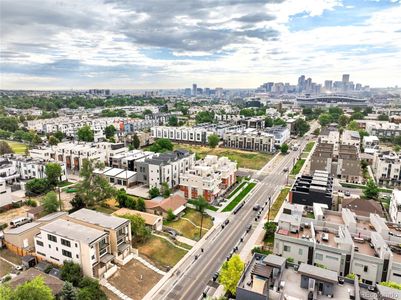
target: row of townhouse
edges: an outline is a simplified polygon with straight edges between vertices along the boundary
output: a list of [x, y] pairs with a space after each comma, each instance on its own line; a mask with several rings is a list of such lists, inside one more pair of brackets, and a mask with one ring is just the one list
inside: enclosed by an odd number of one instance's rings
[[360, 162], [359, 148], [353, 145], [346, 145], [342, 144], [338, 145], [338, 151], [335, 147], [335, 144], [323, 143], [319, 143], [316, 147], [311, 157], [309, 174], [313, 174], [317, 170], [327, 171], [331, 176], [353, 183], [362, 183], [362, 174]]
[[202, 195], [208, 202], [213, 202], [223, 192], [233, 185], [236, 181], [237, 163], [231, 161], [226, 157], [219, 157], [212, 155], [207, 155], [204, 159], [196, 161], [195, 165], [190, 169], [182, 174], [180, 177], [180, 190], [184, 192], [185, 198], [190, 199], [194, 199]]
[[401, 156], [395, 152], [389, 151], [383, 151], [379, 152], [374, 152], [373, 157], [372, 169], [375, 179], [377, 183], [396, 186], [400, 185], [401, 181]]
[[302, 205], [293, 205], [285, 202], [284, 209], [278, 220], [278, 224], [275, 236], [273, 253], [288, 258], [292, 258], [296, 264], [306, 263], [304, 264], [323, 266], [329, 270], [334, 271], [340, 276], [345, 276], [349, 274], [355, 274], [364, 283], [368, 284], [379, 283], [383, 281], [392, 281], [401, 284], [401, 237], [399, 225], [387, 222], [376, 214], [372, 214], [368, 217], [357, 216], [347, 208], [343, 208], [341, 212], [330, 211], [320, 205], [314, 205], [314, 219], [304, 217], [304, 209]]
[[383, 121], [361, 121], [359, 122], [360, 126], [365, 127], [365, 129], [369, 134], [370, 135], [376, 136], [380, 138], [387, 139], [391, 139], [400, 135], [401, 135], [401, 124], [397, 124], [389, 122]]
[[156, 126], [151, 129], [152, 137], [157, 138], [166, 138], [174, 141], [186, 143], [191, 143], [208, 144], [208, 138], [210, 135], [217, 134], [221, 138], [228, 131], [233, 130], [237, 130], [245, 127], [242, 125], [218, 124], [202, 124], [197, 126], [191, 127], [182, 127], [160, 126]]
[[223, 143], [224, 147], [244, 150], [265, 152], [269, 153], [275, 151], [275, 145], [276, 143], [274, 134], [269, 133], [262, 131], [251, 129], [247, 129], [243, 130], [238, 130], [226, 132], [223, 137]]
[[81, 168], [85, 159], [94, 160], [104, 162], [107, 166], [111, 164], [113, 156], [120, 154], [125, 153], [129, 150], [121, 143], [114, 143], [104, 142], [96, 143], [74, 142], [62, 142], [57, 145], [48, 147], [43, 147], [35, 149], [31, 149], [29, 152], [31, 157], [42, 159], [51, 159], [65, 164], [67, 170], [79, 171]]

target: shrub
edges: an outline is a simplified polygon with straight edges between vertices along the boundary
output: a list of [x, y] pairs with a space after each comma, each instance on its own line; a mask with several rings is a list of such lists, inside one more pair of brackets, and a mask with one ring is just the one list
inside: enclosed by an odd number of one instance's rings
[[29, 199], [25, 201], [25, 205], [33, 207], [37, 207], [37, 202], [31, 199]]

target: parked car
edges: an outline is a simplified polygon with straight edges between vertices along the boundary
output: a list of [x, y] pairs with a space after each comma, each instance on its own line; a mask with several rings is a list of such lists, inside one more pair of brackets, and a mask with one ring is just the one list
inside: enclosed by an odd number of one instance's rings
[[350, 196], [350, 192], [349, 191], [345, 191], [344, 194], [345, 196], [349, 197]]
[[259, 211], [261, 207], [259, 206], [261, 205], [257, 204], [253, 206], [253, 210], [255, 211]]
[[283, 172], [286, 172], [284, 173], [288, 172], [288, 168], [285, 168], [284, 167]]
[[32, 222], [32, 218], [28, 217], [18, 217], [20, 218], [16, 218], [10, 221], [10, 227], [15, 228], [25, 224], [28, 223]]

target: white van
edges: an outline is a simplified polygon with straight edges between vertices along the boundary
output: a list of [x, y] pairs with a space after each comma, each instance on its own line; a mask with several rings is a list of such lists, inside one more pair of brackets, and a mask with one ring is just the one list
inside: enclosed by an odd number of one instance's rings
[[10, 227], [14, 228], [25, 224], [31, 222], [32, 222], [32, 218], [28, 217], [18, 217], [20, 218], [16, 218], [10, 221]]

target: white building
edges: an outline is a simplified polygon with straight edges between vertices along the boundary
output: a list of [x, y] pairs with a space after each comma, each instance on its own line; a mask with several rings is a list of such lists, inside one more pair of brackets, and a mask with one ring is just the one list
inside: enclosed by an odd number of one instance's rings
[[341, 144], [346, 145], [351, 145], [356, 146], [359, 150], [360, 146], [360, 135], [358, 131], [344, 130], [341, 136]]
[[401, 135], [401, 124], [397, 124], [384, 121], [366, 121], [366, 130], [369, 134], [370, 135], [376, 136], [379, 138], [387, 139], [391, 139], [397, 136]]
[[379, 145], [380, 142], [378, 137], [376, 136], [365, 136], [364, 135], [362, 144], [364, 149], [378, 149]]
[[268, 134], [272, 134], [274, 137], [275, 145], [276, 147], [280, 147], [290, 139], [290, 131], [287, 127], [283, 127], [277, 126], [276, 127], [266, 128], [265, 130]]
[[401, 191], [396, 189], [394, 189], [392, 193], [392, 195], [389, 208], [389, 212], [391, 219], [392, 222], [399, 224], [401, 224]]
[[237, 163], [231, 161], [226, 157], [219, 157], [212, 155], [207, 155], [204, 159], [196, 161], [195, 165], [189, 170], [180, 176], [180, 190], [184, 192], [185, 198], [190, 199], [194, 199], [202, 195], [207, 201], [212, 202], [218, 197], [220, 193], [233, 185], [236, 181]]
[[379, 152], [374, 153], [373, 160], [372, 169], [376, 182], [380, 184], [397, 185], [401, 184], [401, 159], [399, 155], [393, 152], [387, 151]]
[[223, 139], [223, 143], [224, 147], [238, 149], [254, 151], [267, 152], [275, 152], [275, 136], [272, 134], [257, 130], [255, 129], [249, 128], [245, 130], [241, 130], [231, 131], [225, 133]]

